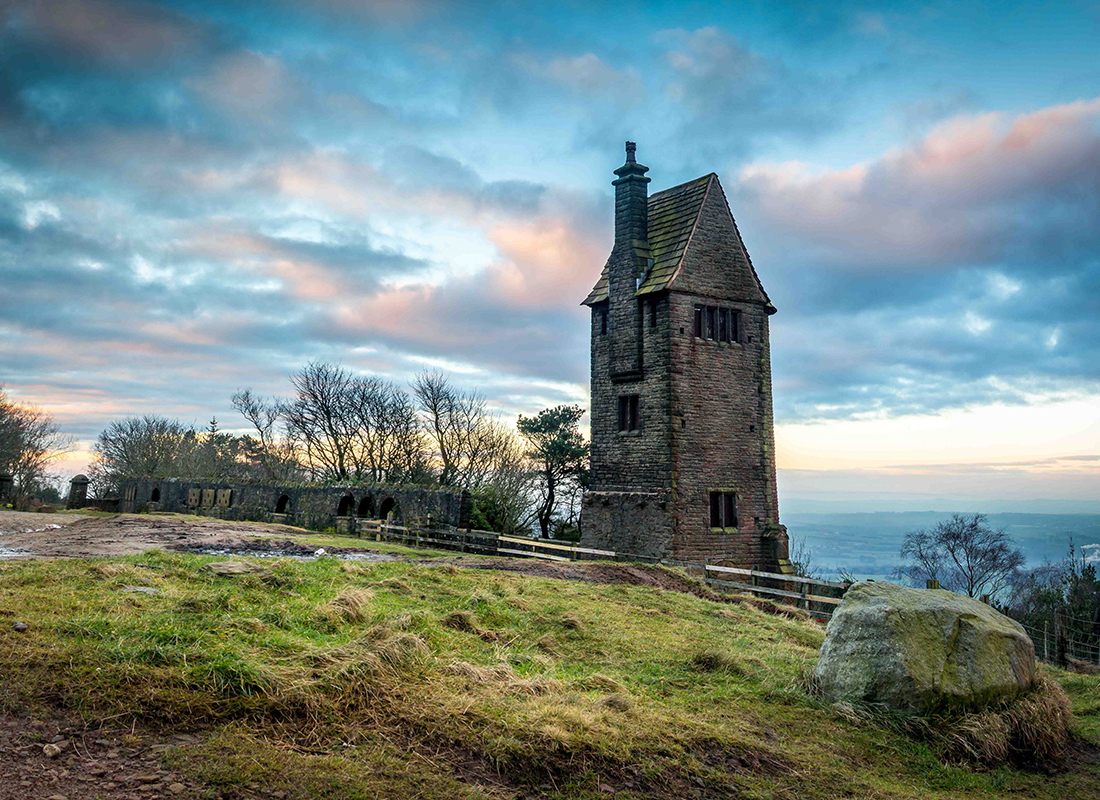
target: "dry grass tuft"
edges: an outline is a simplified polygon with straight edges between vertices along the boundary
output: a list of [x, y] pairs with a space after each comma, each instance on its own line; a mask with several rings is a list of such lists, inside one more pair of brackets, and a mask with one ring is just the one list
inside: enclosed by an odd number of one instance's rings
[[328, 604], [344, 618], [347, 622], [355, 624], [363, 622], [366, 618], [369, 602], [373, 597], [373, 593], [366, 589], [348, 586], [343, 589], [337, 597]]
[[387, 639], [380, 641], [377, 645], [377, 654], [383, 663], [394, 668], [399, 668], [421, 663], [428, 657], [430, 650], [422, 638], [415, 634], [404, 632], [400, 632]]
[[94, 576], [102, 580], [109, 580], [120, 576], [133, 577], [141, 574], [137, 568], [129, 564], [104, 563], [94, 565], [89, 568], [89, 573]]
[[697, 652], [690, 658], [689, 662], [695, 669], [708, 672], [724, 672], [737, 675], [746, 675], [746, 668], [742, 658], [725, 650], [713, 648]]
[[466, 679], [471, 684], [484, 684], [505, 681], [511, 681], [515, 679], [515, 672], [509, 664], [505, 663], [496, 664], [490, 667], [483, 667], [456, 660], [447, 665], [443, 670], [449, 674], [458, 675]]
[[545, 654], [552, 657], [557, 657], [561, 655], [561, 650], [559, 640], [552, 634], [545, 634], [537, 641], [536, 645], [539, 650]]
[[512, 694], [531, 696], [543, 696], [562, 691], [564, 687], [563, 683], [556, 679], [545, 676], [538, 676], [528, 679], [512, 679], [505, 686], [505, 691]]
[[412, 592], [411, 587], [404, 581], [398, 578], [391, 577], [380, 581], [378, 585], [379, 587], [393, 592], [402, 593]]
[[1070, 702], [1061, 686], [1041, 675], [1032, 690], [1025, 695], [1001, 707], [966, 715], [949, 727], [945, 735], [949, 751], [954, 756], [993, 765], [1008, 763], [1026, 767], [1051, 768], [1061, 763], [1069, 740], [1069, 728], [1072, 718]]
[[601, 702], [603, 706], [612, 710], [620, 712], [625, 712], [631, 710], [634, 705], [634, 701], [632, 697], [625, 693], [617, 692], [606, 696]]
[[407, 630], [413, 626], [417, 621], [419, 613], [415, 615], [409, 611], [403, 611], [387, 620], [387, 624], [396, 630]]
[[352, 562], [345, 561], [341, 563], [341, 568], [344, 573], [351, 575], [360, 575], [368, 572], [369, 571], [359, 564]]
[[576, 616], [570, 613], [565, 613], [560, 619], [560, 624], [567, 629], [579, 631], [583, 629], [584, 626], [581, 620]]
[[456, 610], [442, 618], [441, 624], [446, 627], [463, 632], [480, 634], [481, 630], [477, 624], [476, 618], [472, 612], [465, 610]]
[[453, 564], [447, 564], [443, 566], [443, 570], [446, 574], [450, 576], [454, 576], [458, 575], [460, 570]]
[[607, 692], [614, 693], [627, 693], [627, 689], [617, 681], [610, 677], [599, 673], [595, 673], [587, 678], [574, 682], [574, 686], [581, 689]]
[[1067, 657], [1067, 669], [1072, 672], [1089, 675], [1100, 675], [1100, 664], [1094, 664], [1090, 662], [1071, 657]]

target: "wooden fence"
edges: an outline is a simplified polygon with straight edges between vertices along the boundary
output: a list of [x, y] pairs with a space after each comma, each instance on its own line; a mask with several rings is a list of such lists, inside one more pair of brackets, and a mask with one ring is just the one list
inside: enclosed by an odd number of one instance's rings
[[814, 615], [828, 619], [839, 602], [848, 584], [797, 576], [693, 562], [661, 561], [653, 557], [556, 543], [523, 537], [513, 537], [487, 531], [427, 528], [394, 525], [378, 520], [356, 520], [354, 535], [379, 541], [390, 541], [417, 547], [428, 547], [471, 554], [533, 558], [561, 562], [588, 560], [658, 563], [681, 567], [702, 577], [707, 584], [718, 589], [761, 594], [803, 608]]

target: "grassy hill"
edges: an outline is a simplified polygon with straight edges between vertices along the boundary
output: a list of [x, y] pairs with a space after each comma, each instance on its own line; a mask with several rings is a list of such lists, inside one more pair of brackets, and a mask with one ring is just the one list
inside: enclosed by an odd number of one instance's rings
[[[815, 798], [1100, 797], [1100, 678], [1049, 671], [1071, 695], [1083, 740], [1060, 773], [1047, 774], [946, 763], [933, 746], [847, 715], [808, 696], [804, 688], [825, 632], [818, 623], [782, 614], [766, 602], [716, 598], [678, 573], [597, 564], [575, 581], [434, 562], [349, 563], [326, 557], [314, 561], [266, 560], [254, 574], [219, 577], [204, 566], [219, 558], [153, 551], [134, 558], [0, 563], [0, 711], [22, 718], [56, 709], [188, 735], [157, 757], [209, 796], [373, 798], [625, 798], [664, 797]], [[14, 632], [15, 619], [31, 624], [27, 633]]]

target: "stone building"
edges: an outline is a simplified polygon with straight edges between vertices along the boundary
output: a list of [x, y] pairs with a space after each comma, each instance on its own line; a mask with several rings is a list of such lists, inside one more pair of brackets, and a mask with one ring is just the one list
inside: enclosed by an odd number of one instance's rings
[[591, 308], [591, 482], [582, 507], [583, 545], [648, 557], [717, 562], [772, 571], [789, 570], [786, 529], [779, 523], [776, 490], [768, 317], [775, 312], [746, 251], [717, 176], [713, 173], [648, 196], [648, 168], [635, 161], [635, 145], [628, 141], [626, 163], [615, 171], [615, 242], [599, 280], [583, 303]]
[[397, 525], [412, 524], [423, 526], [466, 528], [470, 527], [471, 497], [468, 492], [412, 486], [360, 485], [338, 486], [319, 486], [287, 484], [238, 484], [219, 482], [170, 479], [130, 479], [122, 482], [118, 501], [96, 501], [96, 505], [104, 509], [128, 513], [148, 511], [188, 513], [225, 519], [283, 523], [320, 531], [331, 529], [341, 533], [355, 533], [360, 521], [385, 520]]

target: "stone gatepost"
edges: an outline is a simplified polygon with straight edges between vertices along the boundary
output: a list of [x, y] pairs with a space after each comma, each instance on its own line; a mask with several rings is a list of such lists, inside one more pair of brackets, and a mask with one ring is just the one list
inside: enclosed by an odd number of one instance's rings
[[70, 490], [67, 505], [69, 509], [81, 508], [87, 505], [87, 496], [90, 480], [85, 474], [78, 474], [70, 481]]
[[4, 473], [0, 475], [0, 502], [5, 502], [11, 499], [14, 495], [14, 480], [12, 475]]

